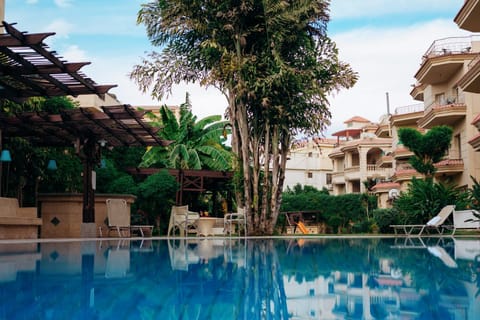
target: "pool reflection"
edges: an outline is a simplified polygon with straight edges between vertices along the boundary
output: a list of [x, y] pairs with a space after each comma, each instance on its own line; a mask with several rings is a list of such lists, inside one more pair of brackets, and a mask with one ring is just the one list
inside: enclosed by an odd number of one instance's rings
[[122, 240], [7, 244], [0, 244], [0, 318], [57, 319], [294, 319], [472, 319], [480, 312], [480, 239], [448, 238], [302, 239], [250, 240], [240, 239], [219, 239]]

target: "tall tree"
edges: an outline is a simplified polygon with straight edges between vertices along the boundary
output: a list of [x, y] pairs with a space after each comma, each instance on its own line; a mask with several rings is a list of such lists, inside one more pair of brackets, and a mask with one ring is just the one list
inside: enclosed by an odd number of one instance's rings
[[162, 53], [154, 52], [131, 72], [131, 76], [144, 92], [153, 86], [153, 95], [159, 98], [168, 93], [173, 85], [183, 81], [190, 82], [197, 81], [205, 85], [213, 85], [222, 91], [227, 98], [228, 104], [227, 114], [232, 128], [232, 149], [237, 156], [236, 170], [243, 172], [242, 194], [238, 195], [237, 204], [245, 207], [248, 219], [249, 233], [272, 234], [279, 213], [287, 156], [292, 137], [298, 133], [317, 134], [329, 124], [328, 94], [342, 87], [350, 87], [356, 81], [356, 75], [348, 65], [339, 61], [335, 45], [326, 35], [329, 1], [311, 0], [267, 0], [219, 1], [197, 0], [187, 2], [179, 0], [151, 1], [141, 7], [138, 17], [139, 23], [145, 24], [148, 36], [153, 44], [162, 47]]

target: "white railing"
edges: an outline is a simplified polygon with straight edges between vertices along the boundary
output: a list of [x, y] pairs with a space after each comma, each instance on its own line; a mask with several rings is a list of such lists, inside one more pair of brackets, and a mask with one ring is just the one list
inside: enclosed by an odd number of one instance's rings
[[451, 96], [444, 98], [439, 101], [434, 101], [429, 104], [425, 109], [425, 113], [427, 113], [434, 107], [438, 107], [451, 105], [460, 104], [464, 104], [465, 102], [465, 97], [463, 93], [462, 93], [457, 96]]
[[417, 112], [424, 111], [424, 104], [422, 103], [417, 103], [419, 104], [415, 104], [399, 107], [398, 106], [395, 110], [395, 114], [404, 114], [413, 113]]
[[423, 56], [423, 60], [425, 60], [432, 57], [445, 55], [452, 54], [466, 53], [470, 53], [472, 49], [472, 41], [480, 41], [480, 36], [476, 35], [471, 36], [461, 37], [451, 37], [439, 39], [434, 41]]

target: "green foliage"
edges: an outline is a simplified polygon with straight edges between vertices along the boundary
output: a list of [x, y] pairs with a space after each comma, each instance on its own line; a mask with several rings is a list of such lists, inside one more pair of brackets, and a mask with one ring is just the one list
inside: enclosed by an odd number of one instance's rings
[[442, 159], [449, 149], [453, 131], [451, 127], [445, 126], [437, 126], [431, 128], [428, 132], [423, 135], [415, 129], [411, 128], [400, 128], [398, 134], [400, 140], [414, 155], [408, 160], [414, 169], [418, 172], [427, 176], [433, 176], [436, 170], [434, 164], [438, 162]]
[[[140, 204], [140, 209], [149, 217], [150, 223], [155, 222], [156, 225], [161, 227], [161, 228], [164, 233], [168, 225], [171, 207], [174, 202], [176, 192], [179, 186], [174, 177], [169, 174], [167, 170], [162, 170], [150, 176], [140, 184], [138, 190], [138, 201]], [[164, 221], [166, 224], [160, 225], [160, 221]]]
[[150, 167], [163, 167], [180, 169], [200, 169], [223, 170], [231, 170], [232, 155], [225, 145], [226, 140], [223, 135], [227, 121], [221, 121], [221, 116], [211, 116], [203, 118], [197, 122], [197, 118], [191, 112], [187, 107], [187, 104], [183, 104], [180, 109], [180, 118], [178, 122], [172, 110], [165, 106], [160, 109], [160, 118], [150, 115], [153, 120], [152, 126], [162, 126], [159, 136], [164, 140], [174, 141], [169, 146], [163, 147], [154, 147], [148, 150], [143, 157], [141, 166]]
[[473, 180], [473, 185], [470, 191], [471, 193], [471, 201], [472, 199], [471, 207], [474, 209], [480, 209], [480, 183], [472, 176], [469, 177]]
[[[42, 163], [44, 176], [39, 189], [40, 192], [71, 193], [83, 192], [83, 180], [82, 175], [83, 167], [81, 161], [75, 154], [73, 148], [49, 148], [48, 150], [44, 148], [44, 162]], [[57, 164], [57, 170], [51, 171], [46, 169], [48, 160], [55, 160]]]
[[465, 190], [452, 184], [438, 183], [434, 183], [432, 179], [425, 179], [425, 180], [413, 178], [406, 192], [402, 192], [399, 198], [395, 199], [394, 206], [399, 212], [403, 214], [404, 220], [400, 223], [420, 224], [424, 223], [437, 214], [444, 206], [454, 204], [458, 210], [465, 208], [469, 203], [469, 195]]
[[33, 97], [28, 99], [24, 102], [20, 104], [13, 102], [9, 100], [2, 101], [2, 104], [0, 106], [0, 111], [9, 114], [20, 112], [37, 111], [41, 111], [46, 112], [52, 114], [58, 114], [62, 110], [68, 109], [72, 109], [79, 106], [79, 103], [74, 101], [70, 98], [65, 96], [61, 96], [57, 97]]
[[[283, 199], [281, 209], [282, 212], [295, 211], [313, 211], [317, 212], [316, 217], [316, 222], [325, 222], [336, 232], [344, 229], [350, 232], [350, 227], [356, 223], [361, 223], [365, 220], [367, 220], [366, 209], [363, 203], [363, 196], [359, 194], [348, 194], [336, 196], [327, 195], [321, 191], [312, 191], [308, 192], [285, 192], [282, 197]], [[361, 227], [364, 232], [365, 228]]]
[[[325, 35], [329, 18], [327, 1], [200, 1], [165, 0], [161, 1], [150, 1], [142, 6], [137, 21], [145, 26], [147, 34], [153, 45], [160, 47], [162, 53], [153, 53], [132, 71], [131, 76], [143, 91], [152, 90], [154, 96], [161, 98], [171, 90], [172, 86], [180, 82], [195, 82], [220, 88], [228, 100], [228, 112], [233, 130], [232, 147], [246, 176], [243, 189], [246, 205], [264, 216], [260, 219], [263, 225], [255, 226], [259, 232], [270, 233], [278, 215], [277, 199], [282, 189], [280, 182], [292, 136], [298, 132], [316, 134], [326, 128], [331, 116], [328, 106], [328, 97], [330, 93], [344, 87], [351, 87], [358, 77], [346, 63], [339, 61], [335, 43]], [[273, 176], [265, 180], [259, 178], [263, 169]], [[260, 166], [260, 159], [272, 154], [271, 160]], [[184, 162], [187, 158], [185, 150], [178, 150]], [[278, 166], [279, 170], [270, 170], [269, 165]], [[265, 196], [258, 194], [261, 190]]]
[[401, 215], [396, 209], [390, 208], [380, 208], [373, 210], [372, 214], [374, 223], [378, 226], [380, 233], [390, 233], [391, 231], [390, 225], [398, 224], [402, 224], [404, 219]]

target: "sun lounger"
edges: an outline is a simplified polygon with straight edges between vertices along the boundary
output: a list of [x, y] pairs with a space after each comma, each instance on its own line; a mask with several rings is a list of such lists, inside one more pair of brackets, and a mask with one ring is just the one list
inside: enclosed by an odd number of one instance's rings
[[[107, 209], [108, 225], [106, 237], [110, 235], [110, 231], [116, 231], [119, 237], [130, 237], [132, 231], [139, 231], [143, 238], [145, 235], [152, 236], [153, 226], [149, 225], [130, 225], [130, 210], [125, 199], [107, 199], [106, 202]], [[99, 229], [101, 237], [103, 237], [103, 231], [101, 227]]]
[[439, 234], [443, 234], [445, 229], [452, 229], [452, 226], [443, 225], [445, 222], [455, 209], [455, 205], [448, 205], [443, 207], [439, 213], [425, 224], [405, 225], [390, 225], [390, 227], [394, 229], [395, 234], [402, 233], [408, 236], [412, 235], [416, 235], [420, 236], [424, 231], [435, 230]]

